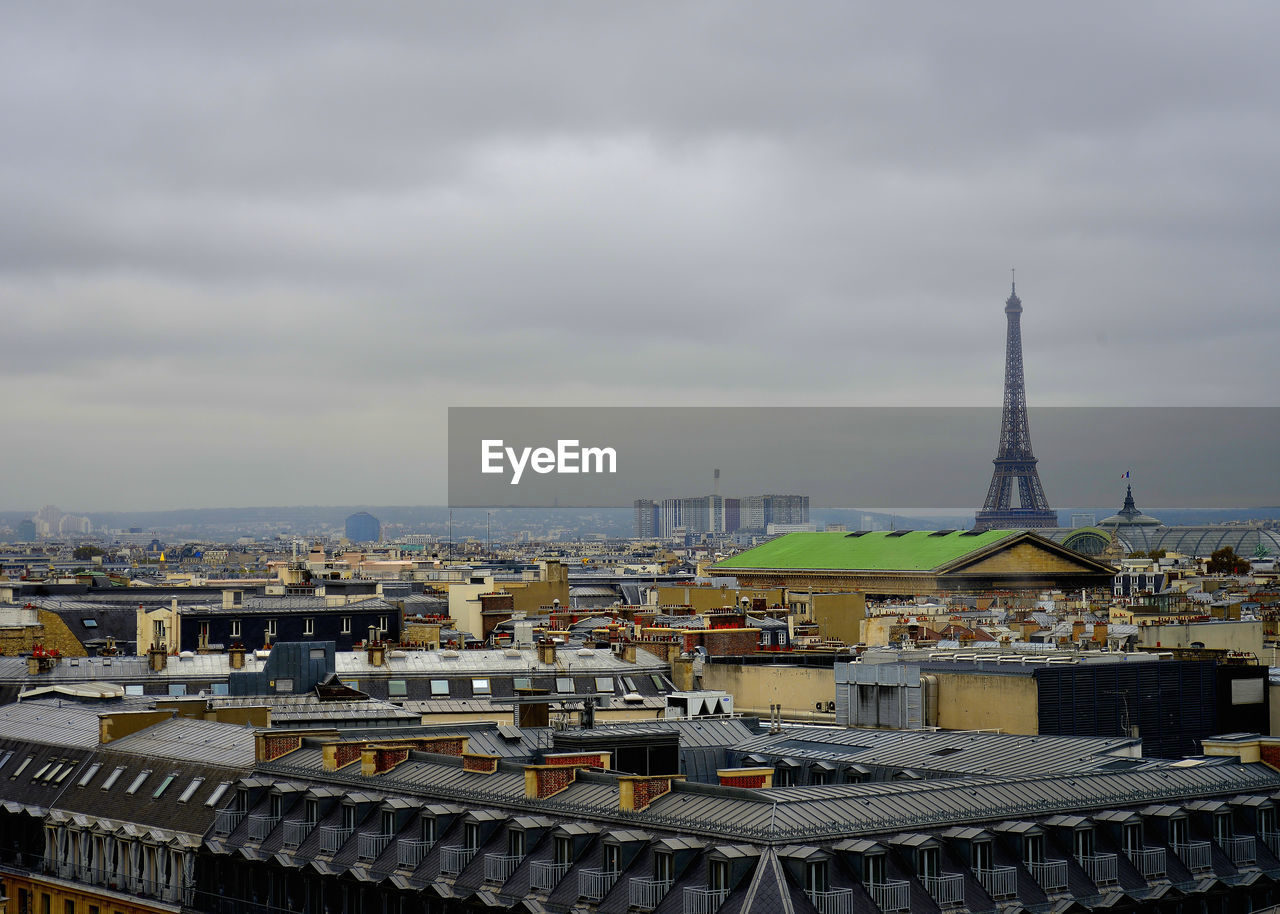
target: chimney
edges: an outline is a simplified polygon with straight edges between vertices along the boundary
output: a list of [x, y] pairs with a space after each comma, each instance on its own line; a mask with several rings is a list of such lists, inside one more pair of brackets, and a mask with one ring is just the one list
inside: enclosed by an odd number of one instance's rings
[[1083, 620], [1075, 620], [1072, 625], [1072, 641], [1077, 643], [1082, 639], [1084, 634], [1085, 624]]
[[1093, 640], [1104, 647], [1108, 644], [1108, 625], [1105, 623], [1096, 623], [1093, 628]]
[[367, 646], [367, 658], [370, 666], [377, 667], [383, 666], [385, 655], [385, 646], [380, 642], [370, 642]]
[[539, 662], [546, 665], [554, 665], [556, 661], [556, 645], [554, 641], [549, 638], [539, 642], [538, 649], [538, 654]]
[[163, 645], [153, 645], [148, 651], [149, 668], [153, 671], [158, 672], [166, 669], [167, 663], [167, 653]]
[[232, 647], [228, 651], [230, 669], [239, 670], [244, 668], [246, 651], [244, 647], [237, 645]]

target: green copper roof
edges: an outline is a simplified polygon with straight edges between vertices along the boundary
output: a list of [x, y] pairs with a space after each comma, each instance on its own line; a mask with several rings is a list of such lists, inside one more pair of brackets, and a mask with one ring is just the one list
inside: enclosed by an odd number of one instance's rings
[[799, 532], [787, 534], [713, 565], [715, 570], [752, 569], [788, 569], [894, 571], [930, 571], [1019, 533], [1011, 530], [989, 530], [973, 535], [965, 535], [961, 530], [938, 535], [925, 530], [900, 533], [880, 531], [856, 535], [840, 532]]

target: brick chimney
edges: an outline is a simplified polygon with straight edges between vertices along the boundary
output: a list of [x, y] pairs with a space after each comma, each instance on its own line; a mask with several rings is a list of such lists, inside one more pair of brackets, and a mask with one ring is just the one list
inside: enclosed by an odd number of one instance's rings
[[163, 646], [153, 646], [148, 649], [148, 656], [149, 668], [153, 671], [159, 672], [167, 668], [167, 652]]
[[538, 649], [538, 654], [539, 662], [546, 665], [554, 665], [556, 661], [556, 645], [554, 641], [549, 638], [539, 642]]
[[244, 647], [239, 645], [231, 647], [228, 651], [230, 669], [239, 670], [243, 668], [245, 664], [246, 651]]

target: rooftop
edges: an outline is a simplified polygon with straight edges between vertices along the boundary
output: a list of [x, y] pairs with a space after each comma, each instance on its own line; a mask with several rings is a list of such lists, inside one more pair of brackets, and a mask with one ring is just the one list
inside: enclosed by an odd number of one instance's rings
[[974, 552], [1018, 535], [1021, 531], [989, 530], [976, 534], [963, 531], [884, 531], [848, 533], [840, 532], [802, 532], [790, 533], [717, 563], [715, 570], [767, 568], [819, 570], [914, 571], [929, 571], [941, 568]]

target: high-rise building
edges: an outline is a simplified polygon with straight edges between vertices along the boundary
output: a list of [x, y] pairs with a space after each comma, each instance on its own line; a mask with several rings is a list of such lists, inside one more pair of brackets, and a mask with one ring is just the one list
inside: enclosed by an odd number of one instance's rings
[[659, 535], [660, 531], [659, 519], [660, 515], [660, 508], [653, 500], [645, 499], [638, 499], [634, 501], [635, 534], [636, 538], [647, 539]]
[[660, 535], [664, 538], [669, 538], [683, 532], [684, 521], [683, 523], [682, 499], [674, 498], [667, 498], [662, 501], [660, 506], [659, 525]]
[[347, 517], [345, 524], [345, 530], [346, 538], [354, 543], [378, 542], [380, 538], [380, 523], [377, 518], [366, 512], [359, 512]]
[[[1024, 380], [1020, 319], [1023, 308], [1014, 284], [1005, 306], [1007, 325], [1004, 390], [1000, 439], [991, 482], [983, 507], [975, 517], [975, 529], [1012, 529], [1057, 527], [1057, 512], [1050, 507], [1039, 477], [1030, 439]], [[1017, 486], [1018, 502], [1014, 503], [1014, 482]]]

